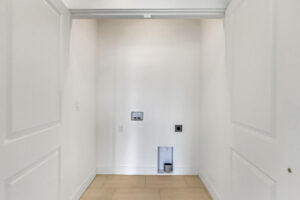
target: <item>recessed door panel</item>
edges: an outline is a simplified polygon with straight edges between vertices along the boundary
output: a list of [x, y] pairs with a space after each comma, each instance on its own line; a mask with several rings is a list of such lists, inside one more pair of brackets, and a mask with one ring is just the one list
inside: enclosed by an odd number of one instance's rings
[[60, 167], [60, 162], [59, 151], [55, 151], [41, 160], [35, 163], [24, 170], [18, 173], [14, 176], [8, 179], [6, 184], [7, 190], [7, 200], [36, 200], [40, 199], [47, 200], [53, 200], [59, 198], [60, 183], [59, 179]]
[[240, 125], [246, 126], [257, 130], [257, 132], [265, 134], [269, 136], [274, 136], [273, 124], [274, 114], [274, 73], [275, 69], [274, 56], [274, 35], [273, 0], [257, 1], [241, 0], [232, 13], [232, 33], [231, 48], [232, 92], [232, 117], [234, 122]]
[[254, 165], [238, 154], [234, 151], [232, 151], [232, 156], [231, 160], [232, 166], [231, 171], [232, 177], [233, 199], [254, 200], [273, 200], [275, 196], [275, 182], [271, 178], [258, 168]]
[[33, 129], [43, 128], [58, 123], [60, 119], [60, 87], [59, 83], [60, 57], [61, 19], [61, 14], [50, 1], [33, 0], [29, 1], [12, 0], [9, 5], [11, 12], [9, 16], [11, 20], [8, 31], [11, 37], [9, 45], [10, 51], [10, 56], [8, 61], [9, 67], [8, 82], [9, 89], [8, 94], [11, 102], [8, 113], [10, 118], [10, 123], [11, 133], [7, 136], [12, 137], [18, 134], [31, 133]]

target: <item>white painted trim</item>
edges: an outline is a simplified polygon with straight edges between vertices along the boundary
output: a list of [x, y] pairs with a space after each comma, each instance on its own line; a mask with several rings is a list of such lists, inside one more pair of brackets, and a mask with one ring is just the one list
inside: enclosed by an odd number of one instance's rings
[[95, 177], [96, 175], [96, 168], [84, 181], [80, 186], [79, 184], [79, 186], [71, 196], [69, 199], [72, 200], [79, 200], [80, 198], [91, 183]]
[[[164, 174], [158, 174], [157, 171], [157, 167], [137, 167], [123, 166], [119, 166], [115, 168], [114, 167], [104, 166], [99, 166], [101, 167], [97, 167], [97, 174], [110, 174], [129, 175], [166, 175]], [[199, 174], [196, 172], [199, 170], [189, 167], [176, 167], [171, 175], [195, 175]]]
[[211, 196], [213, 200], [222, 200], [221, 196], [217, 190], [216, 189], [212, 182], [202, 174], [200, 173], [199, 177], [200, 177], [204, 184]]
[[105, 166], [107, 167], [102, 166], [101, 167], [97, 167], [96, 173], [99, 175], [104, 174], [113, 174], [114, 170], [112, 167]]
[[146, 19], [153, 18], [151, 19], [170, 18], [223, 18], [225, 15], [225, 8], [200, 8], [198, 9], [70, 9], [70, 12], [73, 19], [90, 18], [129, 18]]

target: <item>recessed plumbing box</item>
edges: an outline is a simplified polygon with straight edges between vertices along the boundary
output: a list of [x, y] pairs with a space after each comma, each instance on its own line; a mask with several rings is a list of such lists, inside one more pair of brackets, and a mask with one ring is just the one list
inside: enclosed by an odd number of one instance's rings
[[173, 147], [163, 146], [159, 146], [158, 149], [158, 173], [172, 173], [173, 171]]
[[144, 113], [142, 112], [131, 112], [131, 120], [134, 121], [143, 121], [144, 119]]

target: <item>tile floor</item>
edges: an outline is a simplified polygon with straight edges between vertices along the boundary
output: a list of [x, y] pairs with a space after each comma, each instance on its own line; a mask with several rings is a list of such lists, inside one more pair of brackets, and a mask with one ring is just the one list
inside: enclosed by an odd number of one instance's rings
[[81, 200], [212, 200], [210, 196], [202, 182], [198, 176], [136, 176], [114, 175], [97, 175], [91, 184], [85, 192], [81, 198]]

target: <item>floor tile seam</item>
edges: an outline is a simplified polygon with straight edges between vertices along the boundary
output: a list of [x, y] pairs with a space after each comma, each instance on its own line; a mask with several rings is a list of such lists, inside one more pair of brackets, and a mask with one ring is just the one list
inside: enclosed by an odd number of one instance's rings
[[114, 188], [110, 199], [113, 200], [115, 194], [117, 190], [115, 189]]
[[162, 200], [161, 189], [160, 187], [159, 192], [159, 199]]

